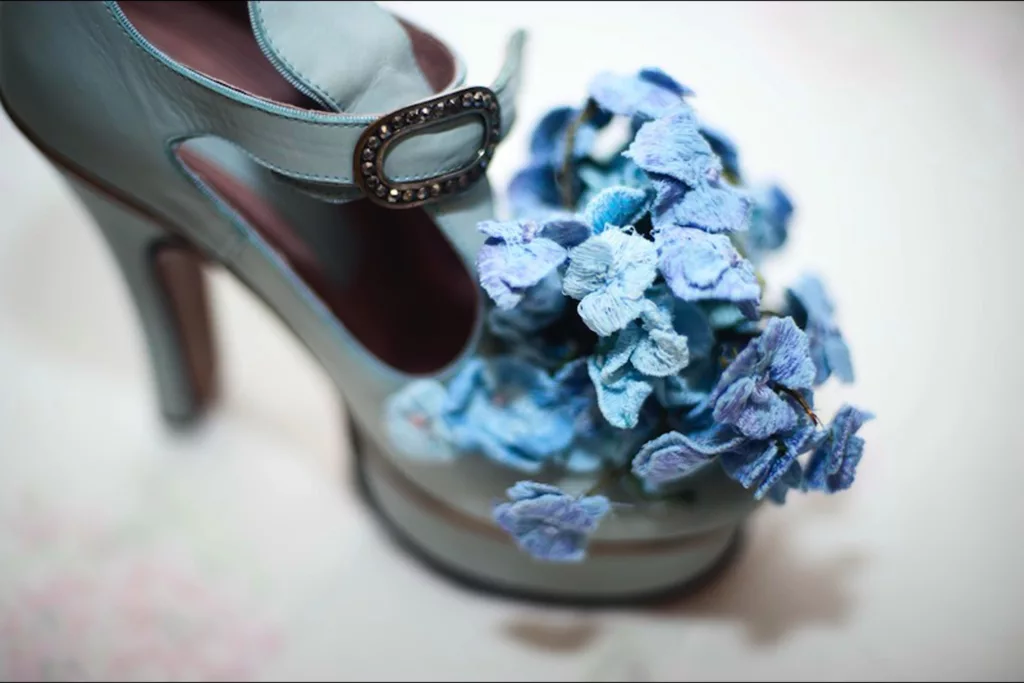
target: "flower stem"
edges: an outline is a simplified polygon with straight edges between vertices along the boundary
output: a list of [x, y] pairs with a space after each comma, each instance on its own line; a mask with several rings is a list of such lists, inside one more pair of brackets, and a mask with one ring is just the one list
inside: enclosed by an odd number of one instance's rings
[[787, 395], [800, 405], [800, 406], [816, 426], [821, 426], [822, 422], [814, 412], [800, 393], [784, 386], [776, 384], [775, 389]]
[[567, 128], [564, 154], [558, 182], [562, 203], [567, 209], [572, 209], [575, 204], [575, 194], [573, 190], [573, 166], [575, 142], [578, 129], [596, 113], [597, 107], [594, 101], [588, 99], [587, 103], [577, 118], [572, 121]]

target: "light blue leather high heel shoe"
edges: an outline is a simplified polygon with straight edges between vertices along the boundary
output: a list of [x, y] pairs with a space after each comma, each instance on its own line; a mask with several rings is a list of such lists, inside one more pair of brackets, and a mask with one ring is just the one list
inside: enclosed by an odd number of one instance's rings
[[187, 423], [201, 414], [216, 394], [212, 327], [201, 276], [204, 264], [219, 264], [230, 270], [282, 318], [334, 378], [348, 410], [358, 448], [360, 477], [368, 497], [401, 539], [432, 564], [470, 584], [543, 599], [617, 601], [664, 592], [705, 572], [732, 547], [745, 496], [722, 482], [715, 506], [619, 519], [601, 531], [586, 562], [568, 567], [538, 563], [519, 551], [490, 519], [491, 505], [517, 477], [485, 460], [467, 459], [441, 467], [398, 457], [388, 445], [381, 413], [386, 399], [413, 378], [450, 376], [478, 349], [483, 301], [473, 272], [482, 238], [474, 226], [493, 215], [485, 166], [513, 123], [523, 34], [513, 34], [504, 66], [491, 87], [464, 87], [464, 65], [444, 43], [370, 2], [21, 2], [0, 4], [0, 95], [12, 121], [58, 168], [91, 213], [119, 263], [144, 325], [163, 413], [170, 421]]

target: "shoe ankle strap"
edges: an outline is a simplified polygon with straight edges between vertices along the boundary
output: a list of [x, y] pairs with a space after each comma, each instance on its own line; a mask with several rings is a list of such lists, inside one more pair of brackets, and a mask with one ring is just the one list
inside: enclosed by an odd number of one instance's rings
[[[504, 139], [514, 124], [525, 31], [516, 31], [508, 40], [504, 63], [491, 88], [471, 87], [444, 93], [381, 116], [312, 112], [276, 105], [241, 103], [234, 92], [200, 123], [209, 132], [237, 143], [258, 163], [272, 171], [281, 180], [324, 201], [343, 202], [365, 196], [390, 208], [411, 208], [436, 201], [468, 189], [481, 178], [498, 143]], [[476, 117], [484, 126], [483, 140], [472, 126], [464, 125]], [[405, 121], [394, 130], [398, 117]]]
[[[282, 180], [313, 196], [326, 201], [345, 202], [362, 196], [389, 208], [413, 208], [459, 193], [470, 187], [483, 176], [497, 146], [506, 136], [514, 124], [525, 33], [518, 30], [508, 41], [504, 63], [491, 88], [477, 86], [454, 89], [376, 117], [350, 116], [345, 124], [328, 128], [303, 127], [301, 134], [310, 136], [310, 144], [282, 151], [274, 140], [267, 159], [250, 146], [250, 151]], [[482, 124], [483, 136], [466, 124], [475, 120]], [[287, 158], [276, 160], [271, 155], [282, 152]], [[312, 143], [314, 139], [323, 140], [323, 144]]]

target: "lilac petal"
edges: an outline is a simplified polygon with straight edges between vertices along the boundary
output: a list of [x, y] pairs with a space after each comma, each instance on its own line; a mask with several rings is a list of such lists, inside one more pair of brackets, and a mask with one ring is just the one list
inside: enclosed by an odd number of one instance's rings
[[649, 198], [646, 192], [640, 189], [623, 186], [605, 188], [588, 203], [584, 212], [584, 219], [593, 229], [595, 233], [601, 233], [609, 226], [621, 227], [633, 225], [646, 211], [649, 203]]
[[666, 228], [656, 232], [655, 241], [658, 250], [660, 270], [676, 296], [687, 301], [713, 299], [760, 304], [760, 289], [752, 265], [738, 254], [725, 235], [710, 235], [699, 230], [682, 228]]
[[706, 182], [687, 191], [675, 180], [668, 178], [656, 178], [652, 181], [658, 193], [657, 208], [653, 215], [655, 228], [674, 226], [699, 228], [710, 233], [723, 233], [747, 230], [752, 204], [750, 198], [743, 192], [729, 186], [715, 186]]
[[692, 188], [718, 177], [721, 167], [721, 163], [699, 131], [696, 118], [688, 106], [668, 116], [647, 122], [640, 128], [625, 155], [634, 160], [640, 168], [647, 172], [671, 177]]
[[815, 368], [810, 356], [808, 338], [791, 317], [785, 318], [773, 318], [768, 324], [758, 341], [765, 354], [771, 356], [769, 375], [771, 380], [790, 389], [808, 389], [812, 387], [815, 375]]
[[564, 261], [568, 250], [550, 240], [541, 238], [525, 244], [485, 243], [478, 252], [477, 265], [481, 286], [492, 298], [499, 308], [506, 309], [514, 307], [521, 301], [527, 289], [537, 284]]
[[798, 415], [788, 400], [784, 399], [767, 387], [759, 386], [749, 378], [743, 378], [728, 387], [714, 405], [713, 418], [718, 422], [735, 426], [741, 433], [752, 439], [766, 439], [776, 434], [792, 429], [798, 423]]
[[637, 426], [641, 408], [653, 389], [650, 383], [646, 381], [637, 373], [630, 369], [622, 370], [609, 380], [604, 378], [594, 359], [590, 358], [588, 362], [588, 371], [597, 393], [598, 407], [609, 424], [620, 429], [631, 429]]
[[743, 440], [737, 437], [730, 437], [719, 429], [691, 436], [672, 431], [662, 435], [644, 445], [633, 459], [631, 470], [640, 479], [653, 486], [657, 486], [676, 481], [693, 473], [715, 457], [739, 446]]

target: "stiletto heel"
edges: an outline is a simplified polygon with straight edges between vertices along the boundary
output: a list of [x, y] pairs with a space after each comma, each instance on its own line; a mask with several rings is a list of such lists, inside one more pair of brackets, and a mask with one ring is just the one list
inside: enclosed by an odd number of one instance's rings
[[216, 362], [208, 294], [202, 271], [202, 256], [183, 240], [172, 235], [151, 218], [96, 189], [84, 181], [64, 173], [64, 177], [99, 227], [118, 265], [142, 325], [162, 414], [172, 424], [187, 424], [199, 417], [216, 397]]

